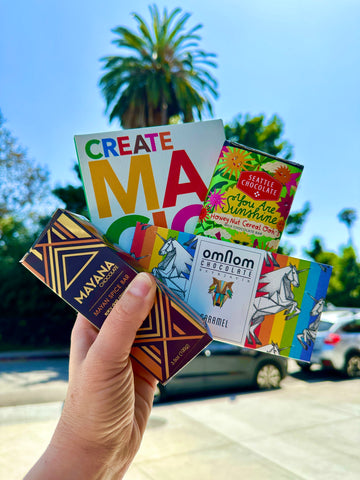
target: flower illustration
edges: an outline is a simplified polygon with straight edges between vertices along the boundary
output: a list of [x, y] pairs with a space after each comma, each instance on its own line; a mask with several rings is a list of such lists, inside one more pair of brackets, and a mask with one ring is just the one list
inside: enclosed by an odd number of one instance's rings
[[291, 188], [294, 187], [295, 191], [296, 191], [299, 178], [301, 176], [301, 172], [297, 172], [290, 175], [290, 179], [289, 180], [286, 184], [286, 188], [289, 193], [291, 192]]
[[282, 232], [284, 230], [285, 226], [285, 222], [284, 218], [280, 218], [277, 223], [276, 226], [276, 228], [280, 231], [278, 232]]
[[239, 176], [241, 171], [248, 170], [251, 165], [251, 159], [250, 152], [229, 146], [227, 152], [223, 151], [223, 156], [219, 163], [220, 167], [224, 168], [224, 173], [229, 173], [229, 179], [233, 174], [237, 179]]
[[291, 177], [291, 173], [288, 167], [283, 165], [284, 166], [280, 166], [275, 170], [274, 174], [274, 178], [280, 182], [283, 185], [287, 184], [290, 181]]
[[214, 211], [217, 207], [221, 207], [225, 205], [225, 199], [224, 201], [225, 195], [225, 193], [220, 193], [221, 191], [219, 188], [218, 192], [215, 188], [209, 195], [207, 201], [213, 208]]
[[280, 201], [278, 203], [278, 207], [277, 212], [279, 212], [282, 217], [287, 218], [289, 214], [292, 201], [292, 196], [288, 193], [284, 196], [286, 197], [282, 197]]
[[209, 218], [209, 211], [206, 207], [202, 207], [199, 217], [199, 221], [202, 222], [207, 221]]

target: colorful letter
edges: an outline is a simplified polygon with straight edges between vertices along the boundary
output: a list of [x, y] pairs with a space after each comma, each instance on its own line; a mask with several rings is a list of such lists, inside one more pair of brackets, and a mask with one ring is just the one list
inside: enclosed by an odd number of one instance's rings
[[129, 140], [129, 137], [127, 136], [123, 136], [125, 137], [117, 137], [118, 146], [119, 146], [120, 155], [131, 155], [133, 151], [129, 150], [125, 150], [125, 148], [130, 147], [130, 143], [124, 143], [124, 142]]
[[155, 137], [159, 136], [158, 135], [158, 133], [151, 133], [149, 134], [144, 134], [145, 138], [149, 138], [150, 140], [152, 151], [156, 151]]
[[129, 249], [126, 240], [123, 246], [121, 243], [120, 239], [123, 233], [127, 230], [136, 226], [137, 222], [147, 223], [151, 220], [147, 217], [140, 215], [132, 214], [134, 215], [130, 215], [124, 216], [116, 220], [111, 224], [106, 232], [106, 239], [112, 243], [118, 244], [125, 250]]
[[89, 162], [89, 167], [93, 185], [99, 216], [101, 218], [111, 217], [112, 215], [107, 190], [107, 185], [112, 191], [123, 210], [125, 214], [135, 213], [136, 201], [140, 178], [141, 177], [148, 211], [159, 209], [159, 205], [153, 173], [150, 160], [150, 155], [139, 155], [131, 157], [127, 193], [124, 189], [108, 160]]
[[92, 153], [91, 148], [93, 144], [99, 145], [100, 144], [100, 140], [96, 139], [91, 139], [93, 140], [90, 140], [86, 143], [85, 148], [86, 154], [92, 159], [99, 159], [103, 156], [101, 152], [100, 152], [96, 154]]
[[104, 155], [107, 159], [109, 156], [109, 152], [114, 156], [119, 156], [118, 152], [115, 150], [116, 144], [116, 143], [115, 139], [111, 138], [106, 138], [102, 139], [103, 150], [104, 152]]
[[134, 148], [134, 154], [138, 154], [138, 151], [141, 149], [145, 150], [147, 152], [151, 152], [151, 151], [143, 137], [141, 135], [137, 135]]
[[[199, 174], [185, 151], [186, 150], [175, 150], [172, 155], [168, 179], [163, 205], [163, 208], [171, 207], [176, 205], [177, 197], [179, 195], [190, 193], [196, 193], [198, 196], [200, 201], [204, 202], [207, 192], [207, 188]], [[190, 181], [186, 183], [179, 183], [181, 168], [183, 169]]]
[[169, 130], [168, 132], [160, 132], [159, 135], [161, 143], [162, 149], [165, 150], [173, 149], [174, 148], [173, 145], [169, 145], [167, 146], [166, 144], [171, 142], [171, 138], [165, 138], [165, 136], [169, 136], [170, 134]]
[[[171, 225], [171, 229], [176, 230], [182, 232], [186, 231], [186, 222], [192, 218], [198, 218], [202, 208], [202, 204], [193, 204], [185, 207], [180, 210], [174, 217]], [[154, 221], [154, 225], [157, 225]]]

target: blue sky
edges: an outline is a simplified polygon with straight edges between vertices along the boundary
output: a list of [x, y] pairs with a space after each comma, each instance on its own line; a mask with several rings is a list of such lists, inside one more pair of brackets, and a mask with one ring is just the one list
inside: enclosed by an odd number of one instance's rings
[[[282, 237], [295, 246], [297, 255], [302, 256], [302, 249], [309, 246], [313, 236], [321, 236], [327, 249], [336, 251], [348, 241], [347, 228], [338, 221], [337, 215], [342, 208], [356, 208], [360, 218], [360, 157], [359, 150], [360, 126], [360, 1], [353, 0], [224, 0], [220, 3], [205, 0], [173, 2], [156, 2], [160, 9], [165, 5], [170, 10], [178, 6], [193, 14], [188, 26], [203, 23], [201, 47], [218, 55], [218, 67], [214, 74], [219, 83], [219, 98], [214, 103], [215, 118], [221, 118], [226, 124], [240, 113], [253, 115], [262, 114], [269, 118], [274, 114], [278, 114], [285, 124], [284, 136], [294, 147], [293, 160], [306, 166], [293, 205], [293, 211], [300, 210], [307, 200], [312, 204], [312, 211], [300, 237]], [[105, 104], [98, 86], [102, 65], [99, 58], [117, 52], [111, 42], [114, 37], [110, 30], [118, 25], [135, 26], [131, 13], [135, 11], [148, 18], [148, 2], [140, 0], [128, 2], [117, 0], [61, 0], [0, 0], [0, 108], [12, 133], [27, 150], [30, 158], [49, 169], [53, 186], [77, 182], [72, 170], [76, 156], [72, 137], [76, 134], [118, 129], [116, 122], [110, 125], [104, 111]], [[360, 219], [355, 224], [353, 236], [359, 253], [360, 247]]]

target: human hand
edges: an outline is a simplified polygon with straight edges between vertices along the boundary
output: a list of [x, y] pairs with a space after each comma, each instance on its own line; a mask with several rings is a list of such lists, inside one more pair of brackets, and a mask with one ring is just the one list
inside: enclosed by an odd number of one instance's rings
[[79, 313], [72, 332], [70, 356], [68, 392], [61, 417], [51, 442], [45, 453], [29, 473], [26, 479], [96, 479], [121, 479], [138, 451], [151, 409], [157, 381], [154, 377], [129, 356], [136, 333], [153, 305], [156, 287], [152, 275], [141, 273], [136, 276], [108, 316], [99, 332]]

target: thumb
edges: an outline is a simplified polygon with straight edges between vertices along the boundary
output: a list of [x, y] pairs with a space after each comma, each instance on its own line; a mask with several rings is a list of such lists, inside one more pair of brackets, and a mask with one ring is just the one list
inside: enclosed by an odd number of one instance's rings
[[138, 274], [129, 285], [115, 305], [102, 326], [93, 346], [101, 355], [101, 358], [114, 364], [115, 363], [127, 361], [137, 331], [149, 313], [153, 305], [156, 291], [156, 284], [154, 278], [148, 273], [143, 272]]

